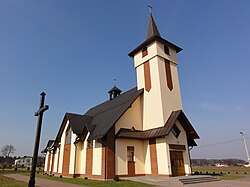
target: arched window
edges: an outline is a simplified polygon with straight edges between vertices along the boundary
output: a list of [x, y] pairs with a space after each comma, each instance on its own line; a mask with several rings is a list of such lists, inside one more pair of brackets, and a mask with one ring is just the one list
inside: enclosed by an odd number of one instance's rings
[[168, 45], [167, 47], [165, 44], [164, 49], [165, 54], [169, 55], [169, 50]]
[[69, 127], [66, 132], [65, 143], [66, 144], [71, 144], [71, 131]]
[[148, 55], [147, 47], [144, 47], [142, 50], [142, 57], [146, 57], [144, 56]]

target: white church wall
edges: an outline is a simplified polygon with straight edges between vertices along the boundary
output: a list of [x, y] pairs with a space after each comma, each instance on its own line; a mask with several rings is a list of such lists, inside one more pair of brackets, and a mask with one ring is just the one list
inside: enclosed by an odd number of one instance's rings
[[48, 168], [47, 169], [48, 163], [48, 161], [49, 151], [46, 152], [45, 160], [44, 171], [46, 172]]
[[53, 168], [52, 167], [53, 154], [51, 152], [50, 155], [51, 153], [50, 160], [49, 172], [51, 172]]
[[54, 161], [53, 168], [53, 172], [57, 172], [58, 160], [58, 154], [59, 148], [57, 148], [54, 155]]
[[61, 134], [61, 139], [60, 143], [61, 142], [60, 146], [59, 165], [58, 169], [58, 173], [62, 173], [63, 156], [64, 152], [65, 137], [66, 131], [68, 127], [69, 123], [69, 121], [67, 121], [67, 122], [64, 129], [62, 135]]
[[161, 104], [163, 109], [163, 113], [164, 123], [167, 121], [172, 112], [178, 110], [182, 109], [182, 105], [181, 94], [180, 89], [178, 76], [177, 65], [171, 62], [170, 61], [171, 75], [172, 79], [173, 89], [170, 91], [167, 85], [166, 73], [165, 68], [165, 60], [162, 58], [157, 57], [158, 59], [159, 72], [159, 76], [164, 78], [159, 79], [161, 80], [160, 85], [161, 85], [159, 91], [160, 89], [162, 99], [162, 103]]
[[145, 140], [144, 143], [145, 158], [145, 174], [151, 174], [151, 163], [150, 152], [150, 148], [149, 141], [147, 140]]
[[76, 174], [80, 174], [80, 171], [82, 163], [81, 154], [82, 150], [83, 142], [78, 142], [76, 145], [76, 153], [75, 168], [75, 172]]
[[169, 174], [169, 169], [168, 160], [171, 158], [167, 156], [167, 148], [166, 139], [164, 138], [159, 138], [157, 139], [156, 140], [156, 152], [157, 156], [158, 170], [158, 174], [170, 175]]
[[128, 109], [125, 113], [118, 121], [115, 126], [115, 129], [116, 133], [118, 132], [120, 128], [126, 128], [131, 129], [133, 127], [138, 130], [142, 130], [142, 104], [141, 97], [138, 97], [132, 105], [132, 107]]
[[165, 54], [164, 48], [164, 44], [163, 44], [159, 42], [157, 42], [158, 46], [157, 44], [157, 51], [158, 55], [162, 57], [163, 58], [167, 59], [175, 63], [176, 64], [178, 64], [178, 61], [176, 51], [173, 47], [169, 46], [168, 45], [169, 51], [169, 53], [170, 55]]
[[92, 173], [94, 175], [101, 175], [102, 167], [102, 144], [99, 142], [95, 140], [93, 142], [93, 158]]
[[144, 168], [146, 150], [144, 150], [144, 141], [138, 140], [119, 139], [116, 139], [116, 160], [115, 158], [116, 164], [116, 175], [126, 175], [128, 174], [127, 155], [127, 146], [134, 146], [134, 152], [135, 158], [134, 156], [135, 164], [135, 174], [144, 174], [145, 172], [145, 166]]

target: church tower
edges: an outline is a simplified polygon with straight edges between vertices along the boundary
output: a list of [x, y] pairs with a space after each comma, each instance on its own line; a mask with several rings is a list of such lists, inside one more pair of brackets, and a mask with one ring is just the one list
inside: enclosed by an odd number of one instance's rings
[[182, 105], [180, 89], [178, 75], [177, 67], [178, 63], [177, 57], [177, 53], [181, 51], [181, 48], [162, 38], [155, 22], [151, 13], [150, 12], [147, 31], [146, 40], [132, 51], [129, 54], [129, 56], [134, 58], [134, 66], [136, 70], [137, 82], [137, 90], [144, 88], [143, 101], [143, 130], [147, 130], [150, 129], [164, 126], [172, 112], [178, 110], [182, 109]]

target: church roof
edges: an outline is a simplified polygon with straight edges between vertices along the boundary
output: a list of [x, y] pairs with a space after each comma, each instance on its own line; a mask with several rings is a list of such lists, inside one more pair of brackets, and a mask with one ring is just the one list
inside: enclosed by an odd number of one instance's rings
[[143, 89], [139, 90], [138, 91], [136, 87], [118, 96], [112, 100], [109, 100], [94, 107], [89, 110], [83, 115], [70, 113], [66, 113], [63, 120], [57, 135], [56, 140], [55, 146], [57, 146], [59, 142], [67, 121], [69, 121], [69, 124], [73, 132], [74, 133], [79, 135], [79, 137], [86, 135], [87, 134], [82, 132], [86, 129], [90, 134], [88, 139], [91, 140], [103, 138], [106, 134], [112, 127], [120, 118], [138, 97], [139, 95], [143, 93]]
[[112, 100], [107, 101], [103, 103], [92, 108], [83, 115], [86, 115], [94, 117], [93, 118], [91, 122], [91, 124], [95, 126], [94, 130], [93, 131], [91, 135], [90, 133], [89, 140], [90, 140], [103, 138], [106, 134], [127, 110], [138, 97], [139, 95], [143, 93], [143, 89], [139, 90], [136, 89], [138, 88], [134, 88], [118, 96]]
[[48, 149], [52, 147], [55, 141], [56, 140], [49, 140], [44, 150], [41, 151], [41, 153], [44, 153], [48, 151]]
[[195, 143], [196, 142], [192, 141], [191, 140], [200, 138], [196, 132], [187, 118], [182, 110], [177, 110], [179, 111], [173, 111], [166, 123], [163, 127], [156, 128], [148, 130], [143, 131], [134, 129], [129, 129], [121, 128], [116, 135], [117, 138], [145, 139], [156, 138], [162, 137], [168, 135], [172, 128], [176, 122], [178, 120], [186, 132], [188, 140], [189, 140], [190, 144], [194, 145]]
[[181, 51], [182, 51], [182, 49], [174, 44], [162, 38], [155, 22], [151, 13], [150, 14], [148, 24], [146, 39], [145, 41], [128, 54], [130, 57], [134, 57], [134, 55], [145, 47], [152, 43], [152, 42], [157, 41], [164, 44], [165, 45], [169, 45], [175, 48], [177, 53]]

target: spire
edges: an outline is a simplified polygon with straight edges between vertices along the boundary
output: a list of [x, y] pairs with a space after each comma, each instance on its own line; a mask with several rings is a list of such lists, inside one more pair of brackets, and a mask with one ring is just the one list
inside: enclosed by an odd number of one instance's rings
[[148, 39], [153, 36], [157, 36], [161, 37], [156, 24], [153, 18], [152, 13], [150, 13], [150, 15], [148, 25], [146, 39]]

